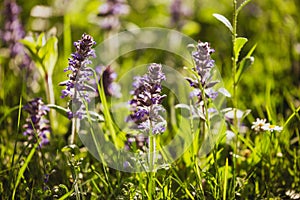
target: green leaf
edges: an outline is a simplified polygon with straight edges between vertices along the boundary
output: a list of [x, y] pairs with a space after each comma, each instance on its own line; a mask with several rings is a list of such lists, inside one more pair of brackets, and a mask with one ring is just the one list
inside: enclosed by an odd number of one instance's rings
[[43, 42], [45, 39], [45, 34], [43, 31], [38, 37], [36, 43], [38, 49], [42, 47], [43, 46]]
[[24, 163], [20, 169], [18, 173], [16, 182], [14, 188], [13, 192], [12, 199], [15, 199], [15, 196], [16, 190], [23, 176], [26, 169], [34, 154], [38, 146], [38, 143], [36, 143], [32, 148]]
[[66, 117], [68, 117], [68, 114], [69, 110], [60, 106], [58, 106], [53, 104], [49, 104], [46, 106], [52, 109], [55, 109], [57, 112]]
[[27, 48], [30, 54], [36, 54], [37, 51], [35, 42], [31, 41], [28, 39], [22, 39], [18, 41], [23, 44], [25, 48], [26, 47]]
[[20, 40], [20, 41], [28, 51], [29, 54], [31, 58], [35, 64], [37, 68], [42, 76], [43, 78], [45, 75], [43, 68], [41, 59], [39, 57], [37, 51], [38, 53], [39, 47], [37, 45], [37, 41], [34, 41], [32, 37], [32, 40], [28, 39], [24, 39]]
[[65, 146], [60, 150], [63, 152], [69, 152], [73, 154], [78, 154], [79, 153], [79, 149], [77, 145], [75, 144], [71, 144], [66, 146]]
[[227, 89], [226, 91], [226, 89], [222, 87], [223, 88], [219, 88], [218, 91], [219, 92], [225, 96], [230, 98], [231, 96], [231, 95], [228, 91]]
[[254, 62], [254, 57], [248, 57], [250, 58], [245, 58], [241, 61], [240, 66], [237, 72], [237, 76], [235, 77], [237, 77], [236, 82], [237, 83], [240, 81], [243, 74]]
[[253, 65], [254, 61], [254, 57], [252, 56], [251, 56], [254, 51], [256, 47], [256, 43], [250, 50], [246, 56], [242, 59], [238, 66], [238, 68], [236, 78], [236, 83], [237, 83], [241, 80], [242, 76], [247, 69], [252, 65]]
[[225, 25], [231, 32], [232, 33], [233, 32], [233, 28], [230, 22], [225, 16], [218, 14], [214, 13], [216, 14], [213, 14], [214, 17]]
[[[103, 115], [101, 115], [93, 111], [88, 111], [91, 118], [91, 120], [95, 122], [95, 121], [98, 122], [104, 122], [105, 121]], [[88, 118], [86, 116], [83, 118]]]
[[251, 56], [256, 48], [257, 44], [255, 44], [250, 50], [246, 56], [248, 58]]
[[175, 107], [175, 109], [182, 108], [189, 110], [190, 110], [190, 106], [185, 104], [176, 104]]
[[243, 37], [239, 37], [235, 39], [234, 46], [234, 52], [236, 60], [236, 62], [239, 56], [239, 54], [241, 50], [245, 44], [248, 40], [248, 39]]
[[58, 41], [56, 37], [54, 36], [50, 38], [49, 38], [44, 46], [41, 47], [38, 53], [39, 58], [42, 60], [44, 70], [47, 74], [52, 75], [53, 71], [54, 68], [57, 61], [58, 56], [58, 52], [57, 45]]

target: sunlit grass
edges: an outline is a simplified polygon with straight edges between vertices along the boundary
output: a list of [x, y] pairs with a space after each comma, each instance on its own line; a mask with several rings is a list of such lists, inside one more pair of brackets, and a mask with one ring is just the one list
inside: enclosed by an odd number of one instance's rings
[[[104, 20], [109, 14], [102, 9], [102, 14], [98, 14], [98, 6], [104, 5], [106, 1], [71, 1], [63, 5], [65, 9], [61, 8], [59, 1], [52, 0], [42, 4], [52, 10], [51, 16], [41, 12], [42, 17], [31, 16], [33, 7], [42, 3], [21, 1], [17, 2], [22, 10], [17, 22], [8, 18], [6, 13], [1, 19], [0, 68], [0, 193], [1, 199], [272, 199], [300, 199], [300, 60], [299, 40], [300, 34], [298, 24], [300, 4], [298, 0], [278, 1], [269, 0], [236, 2], [207, 0], [187, 1], [173, 0], [169, 2], [153, 0], [137, 2], [130, 0], [125, 3], [120, 3], [113, 22]], [[173, 29], [186, 34], [196, 41], [208, 42], [215, 51], [211, 56], [224, 82], [226, 104], [220, 114], [224, 119], [224, 126], [218, 133], [218, 138], [211, 137], [216, 143], [209, 152], [199, 153], [203, 142], [209, 142], [210, 128], [210, 117], [208, 113], [199, 114], [199, 121], [191, 118], [193, 101], [188, 105], [176, 105], [179, 101], [172, 92], [165, 88], [161, 91], [167, 93], [167, 98], [162, 103], [166, 110], [167, 129], [161, 136], [155, 137], [156, 146], [150, 145], [149, 153], [155, 150], [163, 159], [170, 160], [171, 152], [182, 152], [179, 140], [173, 150], [164, 151], [162, 146], [168, 144], [181, 129], [187, 135], [180, 134], [182, 140], [196, 137], [189, 148], [178, 159], [161, 167], [153, 172], [124, 172], [110, 167], [103, 152], [107, 146], [100, 145], [102, 139], [115, 145], [117, 150], [126, 148], [126, 134], [133, 130], [118, 127], [114, 117], [118, 112], [112, 111], [113, 97], [106, 94], [104, 84], [98, 74], [93, 71], [97, 91], [95, 112], [89, 112], [89, 103], [85, 102], [85, 120], [91, 125], [91, 139], [96, 149], [92, 152], [81, 137], [86, 133], [79, 133], [80, 120], [76, 118], [68, 119], [72, 105], [71, 98], [61, 98], [61, 90], [66, 89], [58, 85], [69, 77], [64, 71], [68, 64], [68, 59], [74, 51], [73, 42], [78, 41], [83, 33], [91, 35], [98, 44], [118, 32], [145, 27], [161, 27]], [[151, 63], [161, 63], [177, 70], [185, 76], [194, 75], [199, 82], [201, 79], [188, 63], [179, 56], [155, 49], [142, 49], [122, 55], [109, 65], [118, 75], [116, 81], [136, 66]], [[38, 126], [32, 128], [36, 139], [31, 141], [24, 134], [24, 123], [38, 124], [33, 116], [30, 123], [25, 119], [38, 114], [26, 113], [23, 108], [28, 102], [37, 97], [41, 97], [50, 110], [48, 117], [51, 127], [50, 144], [43, 146], [39, 146]], [[204, 86], [197, 86], [202, 92], [202, 110], [208, 110], [212, 104], [212, 100], [205, 96]], [[10, 20], [16, 24], [24, 24], [24, 28], [17, 26], [16, 30], [7, 29]], [[21, 50], [16, 54], [12, 54], [12, 45], [23, 43]], [[15, 41], [5, 39], [3, 35], [6, 31], [10, 37], [20, 32]], [[13, 1], [6, 0], [0, 7], [3, 12], [8, 12], [7, 3]], [[130, 151], [144, 153], [144, 149], [134, 146]], [[177, 2], [181, 2], [181, 10], [172, 10]], [[119, 155], [111, 155], [112, 159], [119, 158], [122, 164], [124, 158]], [[121, 92], [127, 92], [129, 97], [131, 88], [121, 88]], [[94, 60], [90, 67], [94, 69], [98, 64]], [[144, 37], [145, 42], [151, 39], [150, 35]], [[185, 127], [178, 127], [182, 119]], [[104, 132], [103, 136], [99, 136], [98, 130]], [[31, 59], [32, 63], [28, 65], [27, 58]], [[127, 116], [130, 112], [119, 115]], [[181, 16], [177, 19], [174, 13]]]

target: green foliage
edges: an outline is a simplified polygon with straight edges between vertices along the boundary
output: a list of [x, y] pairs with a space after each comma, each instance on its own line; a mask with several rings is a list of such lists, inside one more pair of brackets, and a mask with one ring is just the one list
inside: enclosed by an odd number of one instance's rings
[[57, 45], [58, 41], [56, 37], [52, 36], [45, 41], [46, 40], [45, 36], [46, 37], [44, 33], [41, 33], [36, 40], [37, 41], [30, 41], [29, 39], [25, 39], [21, 40], [21, 41], [30, 53], [30, 55], [34, 62], [36, 66], [39, 70], [43, 78], [44, 78], [47, 73], [48, 77], [50, 75], [52, 76], [55, 65], [57, 61], [58, 55], [58, 49]]
[[[34, 65], [22, 69], [18, 67], [20, 57], [10, 57], [9, 46], [0, 41], [0, 196], [5, 199], [149, 199], [148, 185], [150, 177], [149, 173], [126, 173], [108, 167], [94, 158], [78, 138], [74, 144], [69, 143], [72, 127], [72, 121], [68, 119], [67, 99], [60, 99], [62, 87], [58, 84], [67, 78], [63, 70], [67, 67], [67, 59], [74, 50], [73, 44], [84, 32], [92, 35], [98, 44], [115, 33], [135, 28], [150, 27], [172, 28], [184, 33], [196, 40], [208, 41], [216, 52], [212, 55], [221, 74], [226, 88], [227, 106], [244, 111], [241, 120], [235, 116], [232, 123], [227, 121], [227, 129], [221, 130], [222, 134], [213, 150], [203, 157], [197, 155], [201, 142], [200, 135], [179, 159], [164, 169], [159, 169], [151, 179], [153, 183], [152, 199], [288, 199], [300, 196], [300, 126], [300, 41], [299, 15], [300, 4], [298, 0], [285, 0], [236, 1], [234, 10], [231, 1], [223, 0], [193, 0], [181, 1], [186, 10], [179, 24], [171, 24], [170, 1], [139, 1], [127, 0], [131, 11], [126, 15], [120, 16], [120, 26], [115, 30], [103, 30], [99, 25], [98, 7], [105, 1], [65, 1], [50, 0], [41, 2], [17, 1], [22, 8], [21, 19], [24, 25], [27, 37], [20, 40]], [[42, 148], [27, 141], [27, 137], [23, 136], [23, 125], [27, 116], [22, 109], [26, 102], [34, 97], [46, 97], [45, 101], [52, 112], [49, 118], [52, 130], [49, 145]], [[128, 53], [119, 57], [111, 65], [121, 77], [135, 66], [147, 63], [154, 62], [166, 64], [184, 73], [183, 66], [191, 65], [179, 57], [160, 50], [147, 49]], [[90, 112], [88, 117], [91, 123], [97, 121], [102, 129], [108, 133], [104, 139], [123, 149], [126, 133], [116, 127], [110, 108], [110, 97], [106, 97], [101, 83], [98, 88], [102, 112], [97, 113]], [[168, 96], [164, 102], [168, 115], [168, 130], [159, 139], [164, 142], [170, 141], [178, 128], [178, 123], [182, 118], [178, 110], [189, 113], [189, 106], [179, 104], [174, 108], [176, 98], [171, 96], [168, 90]], [[266, 118], [270, 124], [277, 124], [283, 127], [282, 132], [256, 132], [250, 128], [256, 118]], [[33, 7], [42, 4], [51, 9], [51, 16], [31, 16]], [[233, 140], [226, 139], [229, 129], [233, 135]], [[192, 124], [184, 123], [184, 130], [189, 130]], [[0, 21], [1, 31], [5, 24], [4, 17]], [[201, 127], [195, 127], [195, 134], [200, 131]], [[123, 88], [123, 92], [129, 92], [129, 88]], [[55, 34], [49, 31], [54, 26]], [[191, 136], [180, 136], [185, 139]], [[102, 151], [99, 146], [98, 153]]]

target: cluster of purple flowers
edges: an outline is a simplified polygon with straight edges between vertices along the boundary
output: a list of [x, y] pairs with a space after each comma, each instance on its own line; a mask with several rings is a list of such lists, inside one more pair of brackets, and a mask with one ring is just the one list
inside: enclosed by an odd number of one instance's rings
[[44, 117], [46, 116], [49, 111], [49, 107], [45, 106], [41, 98], [36, 98], [26, 104], [23, 108], [26, 111], [31, 115], [26, 119], [26, 124], [22, 127], [26, 130], [23, 133], [23, 135], [28, 136], [29, 141], [33, 141], [34, 143], [39, 142], [39, 146], [41, 147], [49, 143], [50, 127], [48, 123], [50, 122]]
[[175, 26], [180, 29], [184, 24], [183, 18], [191, 15], [191, 13], [190, 9], [189, 9], [183, 5], [183, 1], [181, 0], [172, 0], [170, 7], [171, 23], [172, 26]]
[[98, 16], [102, 17], [101, 23], [100, 24], [102, 29], [109, 30], [115, 29], [119, 27], [120, 25], [120, 21], [119, 16], [128, 14], [129, 12], [129, 6], [127, 5], [125, 0], [107, 0], [106, 3], [102, 4], [99, 8], [99, 12]]
[[90, 102], [89, 93], [92, 92], [96, 92], [94, 88], [87, 83], [90, 79], [93, 74], [93, 70], [86, 65], [91, 64], [90, 57], [96, 57], [95, 52], [92, 48], [96, 43], [93, 38], [89, 35], [83, 34], [81, 39], [73, 44], [76, 48], [76, 52], [71, 54], [71, 58], [69, 58], [69, 66], [64, 70], [72, 72], [68, 76], [69, 79], [65, 81], [60, 83], [60, 86], [66, 86], [66, 89], [62, 90], [62, 99], [68, 96], [72, 98], [72, 107], [76, 109], [73, 109], [73, 113], [69, 113], [69, 118], [75, 117], [81, 119], [85, 112], [85, 106], [84, 101]]
[[20, 57], [21, 62], [17, 64], [21, 68], [28, 67], [31, 63], [30, 59], [27, 54], [24, 53], [24, 46], [18, 41], [25, 37], [25, 33], [24, 28], [19, 19], [19, 15], [21, 10], [19, 6], [15, 2], [10, 0], [6, 0], [4, 3], [4, 11], [3, 15], [5, 20], [4, 30], [0, 32], [0, 36], [2, 40], [4, 45], [5, 45], [9, 48], [10, 52], [10, 57], [13, 58]]
[[99, 76], [100, 78], [100, 82], [102, 79], [104, 91], [106, 96], [120, 98], [122, 95], [120, 89], [121, 91], [120, 85], [115, 82], [115, 81], [117, 77], [117, 73], [113, 70], [111, 66], [106, 66], [108, 67], [102, 66], [98, 66], [95, 70]]
[[162, 65], [154, 63], [148, 67], [148, 73], [143, 76], [136, 76], [133, 85], [134, 90], [132, 92], [133, 98], [130, 102], [131, 109], [131, 113], [127, 119], [127, 121], [134, 122], [136, 128], [144, 133], [151, 134], [159, 134], [165, 132], [166, 123], [165, 119], [159, 113], [165, 111], [161, 104], [166, 95], [161, 95], [162, 87], [161, 82], [166, 79], [165, 75], [162, 71]]
[[[199, 75], [192, 78], [186, 78], [187, 80], [190, 84], [190, 86], [194, 88], [193, 93], [192, 91], [191, 96], [195, 96], [199, 99], [197, 103], [201, 103], [204, 99], [203, 98], [204, 95], [207, 98], [214, 100], [218, 95], [218, 92], [213, 89], [213, 85], [214, 86], [220, 81], [214, 80], [212, 78], [212, 70], [214, 66], [214, 60], [212, 60], [210, 55], [214, 52], [214, 50], [210, 48], [209, 44], [207, 42], [203, 43], [204, 42], [199, 42], [196, 47], [196, 51], [192, 52], [193, 59], [195, 63], [195, 67], [192, 69]], [[203, 96], [203, 92], [205, 93]]]

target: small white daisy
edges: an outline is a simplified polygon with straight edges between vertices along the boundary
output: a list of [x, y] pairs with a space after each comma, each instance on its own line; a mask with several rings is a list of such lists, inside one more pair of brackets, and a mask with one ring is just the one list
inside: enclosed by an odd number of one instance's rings
[[264, 130], [264, 129], [261, 128], [266, 125], [266, 119], [261, 119], [257, 118], [256, 121], [257, 122], [252, 122], [253, 126], [252, 124], [251, 129], [253, 129], [257, 132]]
[[276, 125], [272, 125], [269, 123], [264, 124], [261, 128], [263, 129], [263, 130], [272, 132], [275, 131], [281, 132], [283, 129], [282, 127]]

